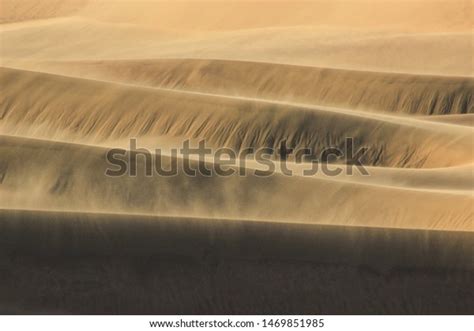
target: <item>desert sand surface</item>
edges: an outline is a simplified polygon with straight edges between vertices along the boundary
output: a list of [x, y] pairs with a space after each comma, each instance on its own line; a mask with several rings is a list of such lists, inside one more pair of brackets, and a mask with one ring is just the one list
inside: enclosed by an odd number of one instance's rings
[[[428, 314], [473, 313], [474, 233], [474, 61], [473, 6], [470, 0], [351, 1], [194, 1], [4, 0], [0, 6], [0, 272], [0, 313], [193, 313]], [[311, 149], [310, 158], [329, 148], [343, 149], [348, 137], [368, 151], [359, 159], [369, 174], [346, 172], [352, 165], [342, 160], [329, 161], [331, 168], [343, 171], [337, 177], [320, 172], [308, 176], [304, 171], [311, 161], [291, 155], [284, 161], [276, 151], [268, 157], [278, 167], [271, 176], [260, 176], [261, 164], [236, 157], [232, 175], [221, 176], [212, 157], [201, 160], [171, 153], [188, 139], [194, 143], [204, 140], [212, 149], [227, 148], [238, 154], [248, 148], [277, 150], [284, 140], [292, 149]], [[106, 176], [110, 165], [107, 155], [111, 148], [123, 150], [123, 157], [137, 157], [137, 175]], [[166, 166], [180, 165], [175, 176], [148, 175], [144, 170], [148, 160], [139, 152], [146, 147]], [[190, 176], [181, 170], [184, 163], [210, 168], [209, 173]], [[280, 168], [283, 164], [294, 172], [290, 177]], [[139, 143], [135, 149], [129, 145], [131, 137]]]

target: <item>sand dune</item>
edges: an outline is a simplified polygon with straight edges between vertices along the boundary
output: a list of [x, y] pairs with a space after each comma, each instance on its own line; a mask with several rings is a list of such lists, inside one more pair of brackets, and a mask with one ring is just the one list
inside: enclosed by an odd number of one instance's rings
[[[151, 214], [249, 219], [326, 224], [428, 229], [472, 230], [472, 194], [461, 195], [448, 192], [397, 188], [305, 177], [288, 177], [278, 174], [268, 177], [259, 177], [250, 172], [245, 176], [234, 175], [226, 177], [219, 177], [210, 166], [211, 176], [199, 175], [195, 177], [186, 176], [182, 171], [181, 161], [178, 161], [179, 176], [167, 177], [156, 176], [148, 177], [144, 174], [143, 160], [139, 158], [138, 177], [109, 177], [103, 175], [108, 166], [105, 156], [106, 149], [9, 137], [2, 137], [2, 208], [29, 208], [38, 209], [139, 213]], [[169, 169], [170, 158], [162, 159], [164, 169]], [[338, 205], [337, 210], [326, 206]]]
[[115, 24], [108, 22], [102, 22], [79, 16], [54, 21], [23, 24], [3, 24], [0, 28], [0, 37], [2, 41], [1, 62], [8, 66], [20, 66], [22, 61], [75, 60], [96, 60], [185, 58], [220, 59], [257, 62], [265, 62], [371, 71], [399, 72], [441, 75], [470, 76], [474, 75], [472, 67], [472, 32], [467, 31], [436, 33], [371, 32], [343, 29], [335, 30], [320, 28], [295, 26], [283, 27], [271, 27], [258, 29], [209, 32], [205, 35], [157, 29], [141, 25]]
[[2, 62], [24, 59], [35, 59], [42, 58], [51, 59], [64, 57], [69, 58], [81, 57], [81, 53], [94, 54], [99, 57], [110, 52], [117, 54], [121, 51], [125, 53], [129, 50], [143, 49], [152, 43], [158, 45], [165, 40], [169, 33], [139, 26], [121, 25], [115, 25], [90, 20], [75, 16], [47, 20], [10, 24], [0, 24], [0, 34], [2, 42], [2, 49], [1, 56]]
[[170, 28], [188, 30], [231, 30], [257, 28], [272, 26], [316, 25], [329, 26], [339, 26], [359, 28], [381, 28], [414, 31], [434, 31], [469, 30], [472, 26], [472, 22], [469, 18], [473, 11], [472, 4], [466, 0], [436, 1], [425, 0], [399, 1], [336, 0], [292, 1], [285, 0], [276, 2], [260, 1], [144, 1], [139, 2], [121, 1], [112, 5], [106, 2], [93, 0], [82, 10], [81, 14], [102, 20], [114, 22], [132, 22], [136, 24], [143, 24], [161, 28]]
[[472, 114], [461, 115], [451, 115], [437, 116], [433, 116], [429, 118], [426, 118], [426, 120], [430, 120], [440, 122], [454, 124], [468, 126], [474, 126], [474, 115]]
[[396, 29], [433, 31], [468, 30], [473, 26], [469, 18], [473, 10], [469, 0], [436, 1], [428, 0], [402, 1], [381, 1], [373, 2], [367, 0], [333, 1], [324, 0], [314, 1], [281, 1], [274, 3], [267, 1], [215, 1], [183, 1], [149, 0], [145, 1], [81, 0], [44, 0], [38, 3], [27, 0], [3, 0], [0, 23], [33, 20], [72, 15], [80, 15], [110, 22], [120, 23], [124, 22], [157, 27], [190, 30], [229, 30], [276, 26], [313, 25], [331, 25], [362, 28], [378, 28], [382, 27]]
[[[238, 151], [247, 147], [259, 148], [264, 147], [279, 148], [281, 141], [287, 140], [288, 145], [296, 149], [309, 148], [316, 157], [326, 147], [344, 147], [346, 137], [353, 137], [359, 145], [370, 148], [363, 158], [364, 164], [373, 165], [411, 167], [438, 167], [464, 164], [472, 162], [471, 155], [465, 153], [471, 142], [473, 132], [471, 128], [451, 127], [443, 124], [409, 119], [358, 114], [315, 107], [294, 106], [269, 102], [260, 102], [226, 97], [195, 94], [130, 86], [2, 68], [0, 82], [8, 87], [1, 99], [2, 108], [2, 133], [64, 140], [101, 142], [128, 137], [151, 137], [164, 136], [198, 138], [205, 139], [211, 147], [230, 147]], [[24, 89], [29, 91], [28, 100], [22, 97]], [[61, 98], [51, 98], [52, 91]]]
[[72, 15], [84, 8], [88, 0], [43, 0], [39, 3], [29, 0], [3, 0], [1, 5], [0, 22], [1, 24], [32, 20], [36, 20], [60, 17]]
[[[200, 1], [3, 0], [0, 6], [0, 271], [0, 312], [27, 313], [248, 313], [314, 314], [395, 313], [472, 313], [472, 295], [474, 212], [474, 82], [472, 2], [467, 0], [349, 1]], [[172, 154], [187, 140], [196, 145], [201, 139], [214, 149], [226, 147], [237, 153], [249, 148], [273, 148], [272, 161], [276, 168], [271, 176], [262, 176], [267, 166], [237, 155], [233, 174], [224, 176], [217, 171], [218, 161]], [[309, 156], [298, 163], [293, 154], [283, 161], [278, 150], [282, 142], [295, 149], [309, 148], [313, 159], [330, 146], [344, 151], [347, 137], [354, 139], [355, 147], [368, 149], [361, 159], [369, 175], [351, 167], [350, 159], [329, 160], [329, 168], [343, 170], [336, 176], [319, 171], [308, 176]], [[137, 157], [138, 175], [106, 176], [108, 150], [123, 148], [123, 159]], [[148, 158], [158, 159], [162, 169], [177, 168], [175, 176], [144, 173]], [[192, 168], [208, 168], [208, 174], [187, 175], [182, 168], [188, 160]], [[142, 156], [140, 147], [164, 149]], [[289, 177], [280, 167], [284, 165], [294, 173]], [[137, 138], [138, 149], [129, 145], [131, 138]]]
[[[471, 233], [435, 231], [416, 231], [298, 225], [294, 227], [285, 224], [196, 219], [77, 213], [52, 213], [33, 211], [10, 211], [0, 210], [0, 232], [9, 234], [8, 240], [0, 240], [0, 254], [9, 256], [1, 260], [6, 272], [0, 285], [5, 303], [1, 311], [9, 313], [71, 313], [134, 314], [163, 312], [169, 314], [185, 313], [204, 314], [209, 312], [242, 314], [257, 313], [310, 313], [315, 311], [327, 313], [345, 313], [350, 306], [353, 313], [373, 312], [414, 314], [433, 313], [470, 313], [472, 264], [469, 258], [473, 240]], [[49, 240], [37, 241], [46, 235]], [[64, 292], [77, 294], [64, 296]], [[314, 293], [321, 297], [315, 301]]]
[[334, 69], [237, 61], [178, 59], [163, 60], [100, 61], [90, 62], [59, 62], [41, 63], [37, 65], [38, 69], [73, 76], [147, 86], [249, 97], [330, 106], [369, 111], [378, 111], [395, 112], [423, 115], [474, 113], [474, 79], [453, 77], [412, 75], [340, 70]]

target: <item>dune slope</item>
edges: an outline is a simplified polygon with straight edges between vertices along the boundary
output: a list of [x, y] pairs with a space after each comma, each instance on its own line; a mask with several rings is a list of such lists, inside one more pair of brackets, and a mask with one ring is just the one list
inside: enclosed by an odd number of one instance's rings
[[35, 66], [39, 69], [73, 76], [148, 86], [212, 93], [331, 106], [370, 111], [396, 112], [421, 115], [457, 114], [474, 113], [474, 79], [442, 76], [430, 76], [342, 70], [267, 63], [236, 61], [185, 59], [167, 59], [163, 60], [98, 61], [78, 62], [52, 62], [41, 63]]
[[[144, 158], [138, 158], [138, 176], [109, 177], [104, 175], [106, 170], [111, 167], [105, 156], [107, 149], [81, 145], [68, 144], [4, 136], [1, 141], [2, 197], [1, 208], [91, 211], [95, 212], [138, 213], [145, 214], [249, 219], [342, 225], [472, 231], [473, 204], [471, 193], [455, 194], [449, 191], [437, 191], [388, 187], [382, 185], [357, 183], [327, 179], [294, 176], [289, 177], [276, 173], [269, 177], [256, 176], [253, 171], [248, 171], [244, 177], [237, 173], [224, 177], [217, 175], [212, 164], [207, 164], [211, 174], [185, 175], [181, 159], [176, 161], [177, 175], [171, 177], [147, 176], [144, 171]], [[170, 169], [172, 160], [164, 155], [160, 164], [163, 169]], [[196, 169], [196, 161], [191, 164]]]
[[[335, 147], [343, 149], [346, 143], [345, 137], [352, 137], [359, 147], [363, 146], [369, 148], [363, 157], [363, 163], [369, 165], [409, 167], [438, 167], [470, 163], [473, 157], [466, 152], [471, 142], [473, 130], [469, 128], [385, 115], [373, 115], [329, 108], [287, 104], [262, 100], [235, 98], [216, 95], [189, 93], [131, 86], [2, 68], [0, 72], [0, 83], [7, 87], [0, 100], [2, 106], [1, 129], [3, 133], [51, 139], [78, 141], [101, 142], [133, 137], [154, 137], [165, 136], [204, 139], [210, 147], [230, 147], [237, 151], [250, 147], [256, 148], [271, 147], [276, 152], [283, 140], [294, 149], [310, 148], [312, 156], [319, 157], [324, 148]], [[29, 98], [23, 98], [24, 90], [29, 90]]]

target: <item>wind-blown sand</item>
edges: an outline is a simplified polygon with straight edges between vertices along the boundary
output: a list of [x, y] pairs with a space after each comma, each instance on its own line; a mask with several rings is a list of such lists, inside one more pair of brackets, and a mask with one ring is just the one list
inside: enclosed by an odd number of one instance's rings
[[474, 99], [472, 101], [473, 79], [452, 77], [342, 70], [271, 63], [215, 60], [198, 60], [194, 59], [172, 60], [161, 60], [95, 61], [73, 62], [42, 62], [36, 65], [41, 70], [64, 75], [150, 87], [163, 88], [223, 95], [299, 103], [340, 107], [350, 110], [379, 111], [426, 115], [474, 113]]
[[[259, 1], [143, 1], [3, 1], [0, 16], [0, 250], [0, 313], [346, 313], [473, 313], [473, 243], [474, 102], [472, 4], [468, 1]], [[163, 148], [161, 163], [182, 165], [188, 159], [168, 153], [189, 138], [193, 143], [203, 139], [213, 148], [227, 147], [239, 152], [248, 147], [277, 149], [284, 140], [294, 149], [311, 148], [314, 157], [327, 147], [343, 148], [347, 136], [369, 151], [361, 159], [370, 175], [344, 173], [333, 177], [320, 172], [306, 177], [302, 171], [309, 162], [297, 163], [290, 155], [287, 165], [295, 173], [289, 177], [279, 170], [266, 178], [253, 173], [262, 167], [254, 161], [232, 167], [248, 175], [219, 176], [213, 159], [191, 160], [192, 166], [207, 165], [211, 174], [191, 177], [180, 171], [173, 177], [148, 176], [142, 171], [146, 159], [138, 158], [138, 176], [108, 177], [106, 154], [110, 148], [128, 148], [132, 136], [140, 147]], [[332, 162], [333, 169], [347, 169], [345, 162]], [[279, 154], [270, 156], [280, 166]]]

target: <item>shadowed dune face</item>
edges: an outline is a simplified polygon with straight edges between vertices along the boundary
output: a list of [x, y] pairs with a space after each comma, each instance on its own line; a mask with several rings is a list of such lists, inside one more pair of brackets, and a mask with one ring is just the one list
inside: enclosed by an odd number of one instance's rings
[[[36, 271], [20, 280], [42, 287], [49, 279], [41, 274], [42, 267], [55, 263], [54, 276], [68, 278], [69, 260], [79, 258], [94, 265], [110, 257], [102, 272], [79, 266], [83, 273], [96, 278], [111, 277], [110, 284], [119, 289], [122, 275], [163, 295], [147, 299], [149, 310], [135, 304], [135, 291], [125, 291], [125, 300], [100, 300], [101, 291], [84, 292], [84, 284], [64, 285], [64, 290], [88, 294], [75, 301], [65, 301], [66, 312], [152, 312], [258, 313], [261, 304], [283, 313], [307, 311], [313, 313], [357, 312], [370, 313], [440, 312], [464, 312], [472, 307], [472, 287], [466, 279], [472, 278], [474, 134], [473, 8], [471, 0], [351, 1], [196, 1], [4, 0], [0, 7], [0, 269], [14, 269], [0, 287], [7, 295], [0, 299], [0, 309], [7, 305], [8, 311], [59, 311], [55, 292], [43, 301], [8, 283], [25, 270]], [[290, 177], [280, 168], [270, 176], [257, 175], [263, 164], [236, 156], [233, 175], [219, 174], [212, 156], [204, 160], [170, 153], [171, 149], [203, 140], [213, 149], [230, 148], [237, 154], [248, 148], [273, 148], [270, 160], [278, 167], [285, 165], [294, 172]], [[343, 151], [348, 138], [367, 150], [360, 159], [369, 174], [345, 172], [352, 163], [342, 158], [328, 163], [341, 174], [303, 173], [312, 160], [330, 147]], [[136, 157], [137, 175], [107, 176], [109, 149], [123, 148], [124, 158]], [[145, 174], [146, 157], [128, 143], [134, 137], [140, 146], [154, 151], [149, 157], [161, 160], [161, 169], [178, 168], [176, 175]], [[137, 270], [129, 257], [151, 258], [159, 268], [138, 272], [140, 281], [129, 275]], [[194, 280], [162, 270], [168, 267], [174, 272], [191, 271], [203, 282], [191, 304], [186, 289], [195, 286]], [[222, 284], [236, 284], [248, 291], [230, 302], [214, 290], [216, 283], [223, 292], [230, 290]], [[315, 299], [313, 294], [327, 290], [332, 294], [351, 293], [346, 304]], [[310, 149], [310, 156], [298, 163], [295, 154], [284, 159], [278, 150], [283, 142], [293, 150]], [[210, 172], [191, 176], [182, 169], [188, 160], [194, 168], [205, 166]], [[83, 309], [77, 304], [93, 296], [97, 307]], [[436, 299], [427, 295], [432, 286], [446, 286]], [[296, 290], [283, 304], [280, 287]], [[270, 279], [264, 286], [245, 287], [262, 277]], [[21, 256], [38, 255], [39, 266]], [[27, 304], [15, 298], [38, 300]], [[377, 292], [371, 282], [384, 285]], [[326, 272], [335, 277], [328, 284]], [[158, 284], [170, 284], [165, 291]], [[236, 301], [250, 309], [238, 308]], [[360, 287], [353, 291], [354, 279]]]

